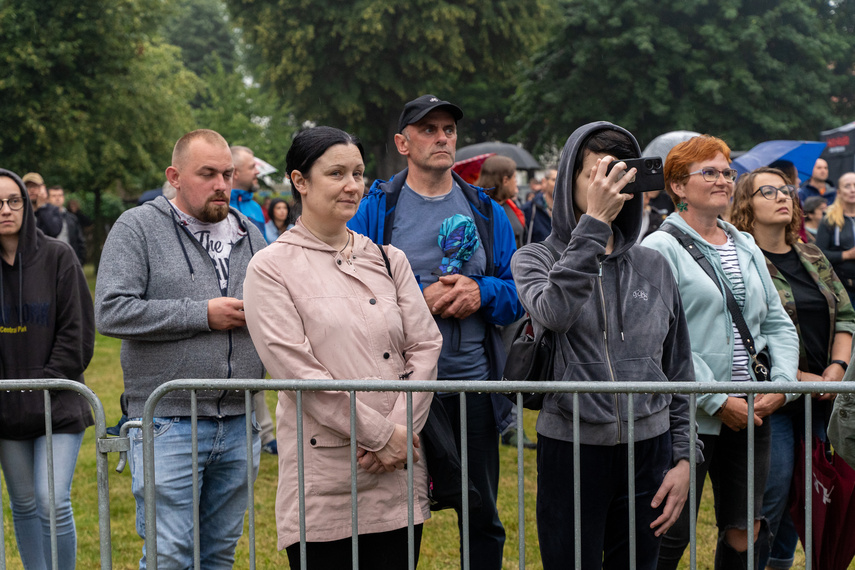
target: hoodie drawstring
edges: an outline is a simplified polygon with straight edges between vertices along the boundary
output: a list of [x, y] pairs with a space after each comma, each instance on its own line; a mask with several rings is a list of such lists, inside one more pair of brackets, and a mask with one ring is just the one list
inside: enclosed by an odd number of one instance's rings
[[20, 251], [18, 253], [18, 264], [19, 286], [18, 318], [19, 324], [23, 324], [23, 276], [22, 255]]
[[190, 272], [192, 281], [195, 281], [195, 271], [185, 247], [183, 243], [179, 229], [179, 222], [176, 218], [175, 212], [170, 208], [170, 212], [174, 223], [174, 227], [176, 234], [177, 239], [181, 248]]
[[624, 304], [622, 295], [621, 286], [620, 270], [619, 269], [620, 265], [619, 260], [615, 260], [615, 280], [616, 300], [618, 305], [617, 310], [618, 323], [621, 339], [623, 342], [625, 339], [624, 334], [623, 311]]
[[3, 272], [1, 267], [0, 269], [0, 324], [6, 325], [5, 304], [5, 294], [4, 287]]
[[[18, 324], [22, 324], [23, 312], [23, 279], [22, 256], [21, 252], [17, 252], [19, 287], [18, 290]], [[2, 269], [0, 272], [0, 324], [12, 324], [7, 321], [7, 317], [5, 311], [5, 289]]]

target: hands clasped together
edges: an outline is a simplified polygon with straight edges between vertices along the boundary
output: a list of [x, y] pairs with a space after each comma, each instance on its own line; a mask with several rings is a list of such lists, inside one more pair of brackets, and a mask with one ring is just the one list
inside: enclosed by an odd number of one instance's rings
[[[405, 426], [398, 424], [394, 429], [392, 436], [385, 446], [375, 452], [372, 452], [360, 447], [357, 451], [357, 459], [359, 466], [370, 473], [376, 474], [384, 472], [393, 472], [407, 467], [407, 430]], [[416, 449], [420, 448], [419, 436], [413, 433], [413, 462], [419, 462], [419, 455]]]

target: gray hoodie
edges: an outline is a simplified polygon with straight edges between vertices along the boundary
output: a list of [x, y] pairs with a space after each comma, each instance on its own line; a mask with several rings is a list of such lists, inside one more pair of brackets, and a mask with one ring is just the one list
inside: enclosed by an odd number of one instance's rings
[[[611, 128], [631, 136], [640, 157], [638, 144], [629, 132], [607, 122], [594, 122], [579, 128], [568, 139], [561, 156], [555, 188], [552, 231], [547, 239], [562, 255], [556, 264], [548, 250], [538, 243], [522, 247], [512, 258], [512, 270], [522, 303], [537, 326], [558, 332], [554, 380], [596, 382], [630, 381], [635, 382], [694, 381], [691, 347], [680, 297], [667, 261], [657, 252], [636, 245], [642, 217], [642, 196], [627, 201], [611, 226], [585, 215], [576, 223], [573, 207], [573, 166], [583, 142], [592, 132]], [[673, 462], [689, 457], [687, 395], [637, 394], [634, 401], [635, 437], [638, 442], [671, 431]], [[627, 395], [589, 393], [580, 395], [581, 444], [612, 445], [627, 442]], [[547, 394], [537, 424], [538, 433], [559, 440], [572, 441], [572, 393]], [[606, 257], [606, 244], [614, 233], [614, 251]]]
[[[246, 327], [225, 331], [212, 331], [208, 325], [207, 310], [208, 300], [222, 296], [214, 265], [199, 241], [178, 224], [173, 208], [164, 197], [158, 198], [121, 214], [109, 235], [102, 254], [95, 295], [96, 326], [102, 334], [122, 339], [121, 358], [129, 417], [141, 417], [146, 400], [153, 390], [169, 380], [185, 378], [263, 378], [264, 370]], [[247, 235], [234, 245], [229, 258], [229, 275], [227, 296], [242, 299], [246, 268], [253, 254], [267, 244], [258, 229], [236, 210], [230, 208], [230, 214], [238, 218]], [[226, 416], [244, 414], [244, 393], [231, 391], [199, 391], [197, 413], [201, 416]], [[190, 416], [190, 398], [187, 392], [169, 392], [158, 404], [155, 416]]]

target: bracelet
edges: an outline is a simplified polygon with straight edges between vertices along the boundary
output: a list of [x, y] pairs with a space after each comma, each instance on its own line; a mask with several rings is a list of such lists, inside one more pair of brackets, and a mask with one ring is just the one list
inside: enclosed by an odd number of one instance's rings
[[848, 363], [842, 360], [833, 360], [829, 363], [832, 364], [837, 364], [841, 366], [843, 368], [844, 372], [846, 372], [848, 368]]
[[721, 406], [712, 416], [717, 417], [721, 415], [727, 406], [728, 402], [729, 402], [729, 398], [724, 401], [724, 402]]

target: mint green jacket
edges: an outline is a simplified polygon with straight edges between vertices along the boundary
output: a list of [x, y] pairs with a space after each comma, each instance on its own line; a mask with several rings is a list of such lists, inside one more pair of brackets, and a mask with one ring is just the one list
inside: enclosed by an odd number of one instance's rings
[[[691, 340], [696, 382], [731, 382], [734, 337], [732, 319], [723, 294], [717, 285], [673, 236], [658, 230], [646, 238], [641, 244], [661, 252], [669, 262], [682, 297]], [[765, 257], [750, 235], [739, 231], [732, 225], [720, 220], [719, 225], [733, 237], [745, 286], [745, 300], [743, 315], [759, 352], [768, 346], [771, 358], [771, 379], [775, 382], [795, 382], [799, 355], [799, 343], [795, 327], [783, 307], [766, 265]], [[721, 428], [721, 421], [713, 415], [726, 400], [728, 394], [705, 394], [697, 396], [699, 433], [717, 435]], [[693, 229], [675, 211], [662, 224], [672, 224], [690, 235], [714, 268], [721, 284], [730, 284], [723, 270], [718, 252]], [[787, 402], [795, 399], [797, 395], [787, 394]]]

